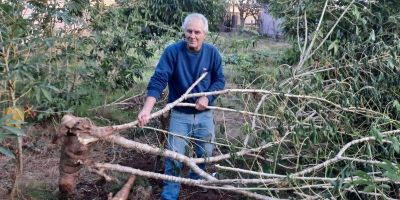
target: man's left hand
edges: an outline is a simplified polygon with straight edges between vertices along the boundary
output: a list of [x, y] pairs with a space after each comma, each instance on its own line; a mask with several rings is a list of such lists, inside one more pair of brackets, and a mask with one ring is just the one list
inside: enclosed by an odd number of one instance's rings
[[196, 104], [195, 108], [200, 111], [202, 111], [206, 109], [208, 105], [209, 101], [207, 97], [208, 96], [204, 96], [200, 97], [196, 102]]

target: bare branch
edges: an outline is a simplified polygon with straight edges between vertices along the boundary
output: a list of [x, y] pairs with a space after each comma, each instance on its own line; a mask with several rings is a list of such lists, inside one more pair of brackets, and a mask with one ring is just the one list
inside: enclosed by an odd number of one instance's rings
[[133, 185], [136, 178], [136, 176], [135, 175], [131, 175], [123, 187], [111, 200], [127, 200], [129, 195], [129, 193]]

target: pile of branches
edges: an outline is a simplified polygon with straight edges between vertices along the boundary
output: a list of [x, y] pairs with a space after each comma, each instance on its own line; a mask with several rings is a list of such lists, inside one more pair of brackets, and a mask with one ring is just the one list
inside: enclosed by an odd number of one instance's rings
[[[351, 169], [356, 167], [381, 166], [394, 168], [396, 164], [386, 161], [377, 160], [364, 154], [361, 150], [367, 146], [384, 145], [392, 145], [393, 143], [389, 138], [400, 133], [400, 130], [377, 132], [375, 136], [359, 135], [350, 140], [343, 140], [344, 144], [333, 148], [332, 144], [338, 144], [335, 140], [341, 137], [346, 137], [347, 133], [338, 131], [336, 135], [330, 136], [332, 140], [321, 143], [313, 143], [312, 132], [321, 129], [321, 124], [312, 125], [309, 121], [316, 121], [321, 118], [316, 114], [310, 114], [306, 118], [300, 110], [297, 115], [298, 123], [310, 127], [310, 134], [299, 142], [300, 134], [308, 134], [306, 131], [300, 132], [298, 126], [286, 126], [281, 124], [284, 118], [284, 113], [275, 116], [263, 115], [254, 112], [233, 110], [228, 108], [210, 107], [210, 109], [238, 112], [248, 115], [253, 115], [257, 122], [255, 124], [275, 124], [279, 126], [254, 126], [252, 134], [248, 135], [242, 147], [230, 145], [229, 148], [236, 151], [207, 158], [191, 158], [172, 151], [141, 143], [126, 138], [116, 133], [137, 126], [137, 121], [126, 124], [103, 127], [97, 127], [89, 119], [76, 117], [69, 115], [63, 116], [60, 132], [66, 137], [73, 137], [80, 148], [74, 147], [76, 155], [83, 155], [95, 141], [102, 140], [141, 152], [175, 159], [182, 162], [205, 179], [201, 180], [192, 180], [187, 178], [170, 176], [162, 174], [109, 163], [86, 163], [84, 157], [67, 156], [72, 153], [65, 153], [62, 160], [69, 160], [76, 165], [78, 163], [89, 165], [94, 171], [110, 180], [114, 179], [108, 175], [105, 171], [117, 171], [150, 178], [168, 180], [205, 188], [227, 190], [258, 199], [272, 199], [297, 195], [303, 198], [312, 196], [318, 197], [326, 191], [343, 193], [354, 192], [358, 194], [375, 195], [385, 195], [377, 192], [365, 192], [359, 191], [354, 183], [373, 183], [378, 187], [383, 184], [388, 184], [394, 181], [384, 173], [363, 173], [359, 170], [357, 174], [349, 173]], [[169, 104], [159, 111], [152, 114], [152, 118], [159, 116], [167, 112], [175, 106], [193, 106], [181, 103], [184, 99], [199, 96], [232, 93], [257, 93], [264, 94], [260, 104], [267, 99], [276, 99], [287, 104], [293, 102], [306, 108], [313, 104], [319, 104], [331, 112], [374, 118], [385, 117], [384, 114], [364, 108], [344, 107], [321, 97], [280, 93], [264, 90], [240, 89], [228, 89], [221, 91], [189, 94], [190, 90], [175, 102]], [[225, 179], [218, 179], [201, 169], [196, 165], [204, 162], [213, 163], [218, 170], [229, 172]], [[73, 188], [67, 181], [63, 181], [64, 166], [61, 166], [60, 186], [66, 185], [70, 188], [64, 191], [72, 190], [78, 179], [71, 181]], [[274, 137], [260, 141], [258, 131], [269, 129]], [[236, 162], [231, 166], [225, 166], [217, 164], [225, 160], [233, 161], [237, 160], [252, 161], [251, 165]], [[267, 162], [271, 169], [267, 172], [263, 171]], [[248, 140], [253, 134], [257, 139]], [[249, 147], [249, 140], [256, 147]], [[190, 88], [193, 88], [203, 76]], [[325, 137], [316, 135], [317, 139]], [[215, 145], [228, 146], [228, 144], [220, 144]], [[280, 191], [285, 191], [282, 195]]]
[[[184, 99], [206, 95], [234, 95], [248, 99], [256, 96], [254, 105], [246, 104], [242, 110], [222, 107], [208, 107], [221, 112], [237, 112], [249, 117], [243, 118], [250, 123], [245, 123], [243, 142], [234, 142], [221, 138], [214, 144], [221, 150], [219, 155], [208, 158], [193, 158], [151, 145], [130, 140], [118, 134], [120, 131], [136, 127], [137, 121], [126, 124], [106, 127], [96, 127], [90, 120], [66, 115], [61, 125], [62, 133], [76, 137], [79, 145], [87, 146], [99, 140], [105, 141], [142, 152], [175, 159], [180, 161], [204, 178], [203, 180], [192, 180], [187, 178], [170, 176], [109, 163], [86, 163], [78, 158], [72, 162], [86, 164], [99, 174], [112, 180], [107, 171], [116, 171], [150, 178], [168, 180], [205, 188], [227, 190], [258, 199], [283, 199], [291, 197], [306, 199], [337, 198], [361, 199], [374, 198], [398, 199], [398, 189], [400, 185], [400, 168], [396, 161], [400, 151], [400, 119], [399, 88], [400, 80], [398, 34], [397, 26], [384, 26], [372, 10], [380, 13], [392, 25], [399, 21], [398, 14], [392, 16], [389, 1], [378, 5], [371, 1], [364, 9], [366, 1], [353, 1], [316, 3], [315, 8], [321, 8], [318, 12], [294, 3], [286, 8], [300, 7], [291, 14], [295, 14], [294, 32], [298, 56], [297, 62], [279, 66], [278, 78], [265, 89], [231, 89], [202, 93], [190, 93], [190, 89], [179, 99], [152, 114], [152, 118], [159, 116], [176, 106], [194, 106], [182, 102]], [[215, 166], [221, 176], [217, 178], [196, 166], [204, 161]], [[363, 28], [362, 32], [347, 37], [343, 35], [347, 28]], [[385, 29], [389, 34], [374, 34]], [[360, 11], [369, 21], [365, 22], [360, 16]], [[224, 129], [223, 133], [229, 135], [230, 130]], [[337, 37], [346, 37], [341, 41], [336, 41]], [[171, 135], [166, 130], [157, 130]], [[201, 80], [200, 78], [191, 88]]]

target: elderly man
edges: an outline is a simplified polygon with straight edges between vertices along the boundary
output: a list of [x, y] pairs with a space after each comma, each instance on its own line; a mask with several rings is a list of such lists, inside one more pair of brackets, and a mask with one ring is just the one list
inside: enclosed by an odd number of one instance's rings
[[[151, 111], [155, 103], [160, 97], [163, 90], [168, 83], [169, 95], [168, 102], [173, 102], [186, 92], [186, 91], [204, 72], [208, 72], [207, 76], [192, 90], [193, 93], [214, 91], [223, 89], [225, 84], [222, 61], [219, 51], [213, 46], [204, 42], [208, 29], [208, 21], [202, 14], [194, 13], [187, 16], [184, 21], [182, 26], [184, 33], [184, 40], [176, 42], [165, 49], [161, 57], [154, 73], [149, 82], [147, 89], [147, 97], [142, 110], [138, 116], [139, 126], [143, 126], [149, 122]], [[215, 137], [214, 130], [213, 112], [206, 108], [215, 101], [216, 96], [204, 96], [197, 98], [188, 99], [184, 102], [195, 103], [196, 107], [176, 107], [172, 109], [170, 117], [169, 131], [178, 135], [194, 137], [203, 141], [195, 141], [194, 149], [197, 157], [204, 157], [211, 156], [213, 149], [213, 145], [207, 142], [213, 142]], [[180, 187], [179, 183], [165, 181], [163, 191], [161, 195], [161, 199], [178, 199]], [[167, 149], [183, 154], [188, 141], [181, 137], [169, 135]], [[181, 173], [182, 163], [172, 159], [166, 159], [165, 164], [165, 174], [179, 177]], [[196, 173], [190, 172], [189, 177], [195, 179], [200, 178]], [[199, 167], [204, 169], [204, 164], [200, 164]]]

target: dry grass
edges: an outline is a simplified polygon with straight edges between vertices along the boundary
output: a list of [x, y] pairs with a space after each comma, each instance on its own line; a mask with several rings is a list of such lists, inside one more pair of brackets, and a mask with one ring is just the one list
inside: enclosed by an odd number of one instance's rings
[[[24, 168], [23, 173], [20, 177], [18, 184], [20, 200], [25, 198], [23, 196], [27, 195], [32, 196], [31, 191], [35, 197], [35, 195], [47, 191], [51, 194], [56, 188], [58, 176], [59, 150], [59, 146], [51, 143], [51, 139], [55, 131], [53, 127], [32, 126], [26, 130], [26, 137], [24, 138], [23, 149], [23, 164]], [[0, 157], [0, 166], [3, 169], [0, 173], [0, 199], [9, 199], [8, 194], [12, 186], [12, 179], [14, 166], [14, 162], [12, 159], [5, 157]]]

